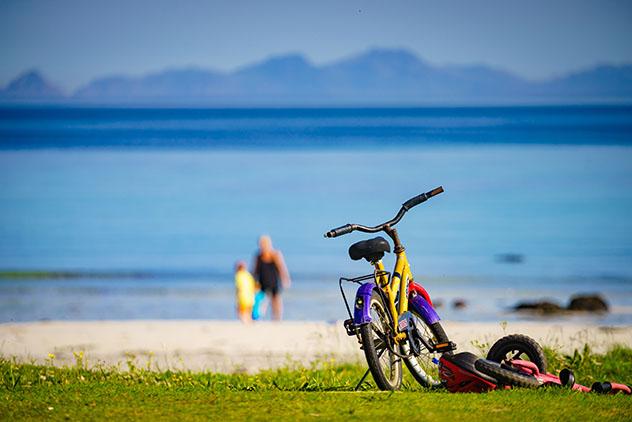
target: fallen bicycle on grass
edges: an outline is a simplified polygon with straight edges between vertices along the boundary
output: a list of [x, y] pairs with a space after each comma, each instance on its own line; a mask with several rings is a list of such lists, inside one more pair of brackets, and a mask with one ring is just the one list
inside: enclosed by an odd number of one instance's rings
[[563, 387], [582, 392], [593, 392], [605, 394], [611, 394], [622, 393], [630, 395], [632, 391], [629, 385], [610, 382], [595, 382], [590, 388], [576, 383], [574, 373], [568, 369], [563, 369], [557, 376], [546, 371], [547, 364], [541, 347], [535, 340], [523, 335], [510, 335], [500, 339], [492, 346], [485, 359], [468, 352], [464, 352], [456, 354], [443, 354], [439, 361], [439, 373], [443, 384], [450, 392], [484, 392], [499, 389], [518, 387], [534, 388], [543, 387]]

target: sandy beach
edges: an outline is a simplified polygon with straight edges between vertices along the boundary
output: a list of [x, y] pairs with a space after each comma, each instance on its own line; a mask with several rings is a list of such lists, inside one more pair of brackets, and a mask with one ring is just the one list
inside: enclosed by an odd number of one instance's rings
[[[337, 362], [362, 362], [363, 355], [355, 338], [347, 336], [341, 324], [332, 324], [317, 322], [264, 322], [246, 326], [234, 321], [201, 321], [187, 320], [175, 321], [154, 320], [150, 321], [63, 321], [0, 324], [0, 354], [6, 358], [14, 358], [22, 362], [50, 363], [49, 354], [54, 354], [53, 363], [57, 365], [74, 364], [78, 353], [83, 352], [83, 360], [88, 366], [105, 365], [118, 365], [125, 370], [128, 361], [157, 370], [167, 369], [224, 372], [253, 372], [288, 365], [309, 365], [333, 358]], [[602, 352], [616, 344], [632, 347], [632, 326], [620, 327], [589, 326], [574, 324], [535, 322], [509, 323], [505, 326], [495, 323], [467, 323], [446, 321], [443, 326], [460, 351], [466, 350], [480, 353], [479, 344], [490, 345], [505, 334], [520, 333], [531, 336], [542, 344], [564, 352], [570, 352], [587, 344], [595, 351]]]

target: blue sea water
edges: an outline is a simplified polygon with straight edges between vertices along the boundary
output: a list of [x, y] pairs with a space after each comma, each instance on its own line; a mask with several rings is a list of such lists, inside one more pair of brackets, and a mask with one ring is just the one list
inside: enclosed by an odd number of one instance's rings
[[[287, 319], [331, 320], [345, 318], [337, 283], [338, 276], [369, 273], [366, 263], [349, 261], [347, 246], [367, 236], [358, 233], [337, 239], [323, 239], [325, 230], [350, 222], [375, 225], [391, 217], [407, 198], [442, 184], [447, 192], [409, 212], [398, 228], [417, 279], [447, 305], [440, 311], [446, 319], [489, 320], [528, 318], [506, 312], [517, 301], [547, 297], [565, 303], [574, 292], [601, 292], [614, 308], [610, 314], [585, 319], [610, 324], [632, 324], [632, 107], [602, 107], [433, 108], [407, 109], [226, 109], [22, 108], [0, 109], [0, 269], [86, 271], [99, 272], [102, 278], [0, 281], [0, 321], [52, 319], [234, 318], [231, 268], [237, 259], [251, 260], [259, 234], [268, 233], [283, 252], [293, 277], [293, 287], [284, 293]], [[451, 310], [450, 301], [463, 297], [469, 304], [465, 310]], [[510, 263], [498, 258], [504, 254], [520, 254], [523, 263]], [[122, 275], [130, 272], [143, 273], [141, 278]]]

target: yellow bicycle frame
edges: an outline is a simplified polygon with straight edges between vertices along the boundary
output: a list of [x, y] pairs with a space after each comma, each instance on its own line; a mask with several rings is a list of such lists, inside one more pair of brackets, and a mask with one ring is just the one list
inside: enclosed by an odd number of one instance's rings
[[[402, 250], [396, 252], [396, 257], [395, 268], [389, 282], [385, 268], [381, 260], [373, 263], [377, 275], [376, 280], [378, 285], [385, 293], [388, 299], [388, 303], [389, 309], [393, 318], [393, 325], [394, 333], [396, 333], [395, 340], [398, 341], [406, 338], [406, 333], [399, 333], [398, 321], [400, 316], [404, 313], [408, 311], [408, 284], [413, 278], [405, 252], [402, 247]], [[399, 302], [396, 307], [396, 299], [399, 291]]]

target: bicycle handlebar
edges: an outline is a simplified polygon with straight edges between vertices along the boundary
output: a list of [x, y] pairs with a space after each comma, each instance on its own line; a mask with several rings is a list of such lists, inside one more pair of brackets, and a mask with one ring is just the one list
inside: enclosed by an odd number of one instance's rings
[[403, 217], [405, 213], [414, 207], [445, 191], [441, 185], [431, 191], [418, 195], [406, 201], [402, 206], [394, 218], [384, 223], [377, 226], [371, 227], [355, 224], [348, 224], [328, 231], [324, 236], [328, 238], [332, 238], [344, 235], [355, 231], [359, 231], [367, 233], [374, 233], [384, 230], [387, 226], [391, 227], [397, 224]]
[[432, 197], [444, 192], [442, 185], [430, 191], [421, 194], [412, 198], [405, 202], [402, 206], [407, 211], [415, 206], [420, 204], [424, 202]]
[[354, 230], [354, 226], [350, 224], [345, 225], [331, 230], [325, 234], [325, 237], [335, 237], [350, 233]]

